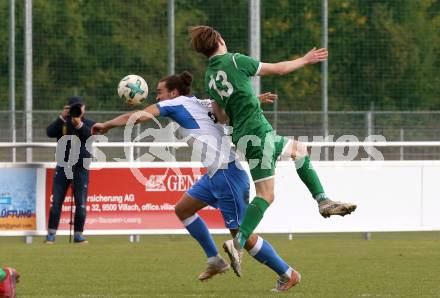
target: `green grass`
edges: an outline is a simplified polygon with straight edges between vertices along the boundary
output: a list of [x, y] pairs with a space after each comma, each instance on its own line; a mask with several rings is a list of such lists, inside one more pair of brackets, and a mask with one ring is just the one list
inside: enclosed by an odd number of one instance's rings
[[[205, 259], [200, 248], [189, 236], [142, 236], [140, 243], [128, 243], [128, 237], [89, 237], [89, 245], [69, 245], [67, 237], [58, 237], [56, 245], [45, 245], [42, 238], [35, 238], [33, 244], [25, 245], [22, 238], [0, 237], [0, 266], [16, 267], [22, 277], [17, 287], [18, 297], [231, 297], [436, 297], [440, 297], [440, 232], [425, 233], [374, 233], [371, 241], [365, 241], [361, 234], [317, 234], [295, 235], [294, 240], [289, 241], [286, 235], [264, 235], [287, 261], [303, 274], [302, 284], [286, 293], [272, 293], [268, 290], [274, 286], [276, 277], [273, 272], [245, 254], [243, 266], [243, 278], [238, 278], [230, 271], [202, 284], [196, 278], [205, 266]], [[218, 247], [227, 236], [215, 236]]]

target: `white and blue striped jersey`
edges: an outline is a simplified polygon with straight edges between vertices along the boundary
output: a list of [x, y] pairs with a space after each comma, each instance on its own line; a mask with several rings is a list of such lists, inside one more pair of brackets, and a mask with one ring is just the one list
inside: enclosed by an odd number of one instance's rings
[[226, 126], [216, 122], [212, 110], [211, 100], [200, 100], [195, 97], [180, 96], [175, 98], [159, 102], [157, 105], [160, 111], [160, 116], [168, 117], [174, 121], [180, 126], [177, 131], [178, 137], [186, 141], [193, 150], [191, 159], [201, 161], [208, 171], [208, 174], [211, 178], [219, 168], [227, 168], [228, 163], [232, 162], [238, 158], [232, 146], [230, 137], [226, 135]]

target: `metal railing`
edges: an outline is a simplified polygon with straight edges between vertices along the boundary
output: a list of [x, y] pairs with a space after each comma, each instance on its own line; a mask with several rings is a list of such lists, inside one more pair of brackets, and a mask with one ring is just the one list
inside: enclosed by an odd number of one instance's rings
[[[326, 140], [336, 142], [341, 136], [350, 135], [356, 136], [359, 141], [367, 141], [367, 137], [371, 135], [381, 135], [389, 142], [403, 142], [436, 141], [440, 140], [440, 111], [328, 111], [330, 138]], [[324, 141], [322, 129], [322, 112], [316, 111], [278, 111], [264, 111], [265, 115], [279, 135], [292, 136], [306, 142]], [[440, 160], [440, 147], [406, 146], [383, 147], [385, 159], [390, 160]], [[9, 125], [12, 114], [8, 111], [0, 111], [0, 122], [6, 124], [0, 128], [0, 142], [13, 142], [15, 137], [15, 142], [25, 142], [25, 112], [19, 111], [15, 112], [16, 128], [15, 134]], [[46, 135], [46, 126], [56, 118], [60, 111], [52, 110], [39, 110], [32, 112], [33, 126], [33, 142], [47, 142], [52, 141]], [[0, 149], [0, 161], [6, 161], [25, 160], [26, 154], [25, 149], [17, 147], [12, 150]], [[122, 111], [87, 111], [86, 117], [97, 122], [102, 122], [120, 115]], [[46, 161], [53, 160], [53, 155], [48, 148], [36, 148], [32, 154], [32, 160]], [[124, 142], [123, 129], [115, 129], [106, 134], [110, 142]], [[180, 147], [176, 149], [176, 156], [180, 161], [188, 160], [188, 149]], [[154, 127], [155, 123], [141, 123], [135, 127], [133, 134], [138, 135], [146, 128]], [[327, 160], [332, 160], [332, 148], [328, 147], [323, 150], [328, 154], [323, 154], [320, 159]], [[117, 156], [121, 147], [107, 148], [108, 156]], [[173, 135], [163, 137], [161, 141], [176, 141]], [[162, 126], [166, 126], [170, 121], [165, 118], [158, 118]], [[134, 153], [139, 156], [145, 148], [137, 146]], [[142, 141], [153, 141], [147, 138]]]
[[[398, 148], [402, 154], [403, 148], [435, 148], [440, 149], [440, 141], [425, 141], [403, 142], [396, 141], [394, 142], [381, 141], [353, 142], [324, 142], [303, 142], [309, 149], [316, 148], [330, 148], [334, 149], [339, 148], [362, 148], [368, 153], [373, 148]], [[189, 148], [188, 144], [183, 142], [96, 142], [91, 145], [95, 148], [124, 148], [125, 161], [132, 162], [141, 155], [139, 153], [135, 154], [135, 148], [164, 148], [168, 147], [173, 148]], [[0, 149], [38, 148], [56, 148], [58, 143], [54, 142], [30, 142], [32, 143], [20, 142], [11, 143], [7, 142], [0, 142]], [[364, 159], [372, 159], [368, 154], [356, 157], [355, 160]], [[338, 156], [343, 158], [349, 155], [344, 155], [343, 151], [338, 153]], [[316, 151], [314, 156], [312, 152], [312, 157], [320, 156], [321, 152], [319, 152], [317, 156]], [[336, 157], [332, 160], [338, 160]], [[436, 159], [440, 160], [440, 156]], [[189, 161], [188, 159], [184, 161]]]

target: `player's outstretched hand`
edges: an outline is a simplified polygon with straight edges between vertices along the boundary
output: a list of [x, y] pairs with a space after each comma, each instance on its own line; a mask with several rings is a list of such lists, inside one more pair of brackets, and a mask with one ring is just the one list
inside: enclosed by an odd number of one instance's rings
[[272, 92], [268, 92], [266, 93], [260, 94], [258, 97], [260, 101], [260, 103], [264, 104], [265, 103], [272, 103], [279, 98], [277, 94], [270, 93]]
[[103, 124], [105, 123], [96, 123], [92, 126], [91, 131], [92, 135], [101, 134], [105, 134], [109, 129]]
[[328, 56], [328, 52], [326, 48], [316, 49], [316, 47], [312, 48], [307, 54], [305, 54], [303, 58], [306, 60], [307, 64], [314, 64], [327, 60]]

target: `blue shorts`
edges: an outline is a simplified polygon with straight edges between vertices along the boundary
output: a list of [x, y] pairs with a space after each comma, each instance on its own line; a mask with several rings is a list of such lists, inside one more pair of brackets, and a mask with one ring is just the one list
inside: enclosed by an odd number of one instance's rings
[[238, 228], [240, 224], [249, 201], [249, 179], [247, 173], [236, 166], [234, 161], [228, 164], [228, 169], [220, 169], [210, 178], [207, 173], [191, 187], [187, 192], [187, 194], [194, 198], [204, 202], [213, 207], [220, 209], [227, 229], [233, 229]]

